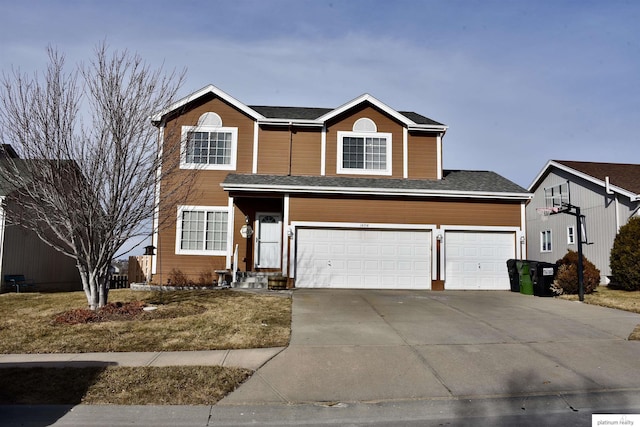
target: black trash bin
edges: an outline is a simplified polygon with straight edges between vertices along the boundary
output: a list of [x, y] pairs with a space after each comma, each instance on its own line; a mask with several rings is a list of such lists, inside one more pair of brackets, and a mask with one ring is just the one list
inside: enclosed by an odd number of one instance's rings
[[534, 295], [542, 297], [551, 297], [555, 295], [552, 288], [558, 269], [557, 265], [553, 263], [543, 262], [535, 262], [535, 265], [531, 266], [530, 272], [533, 284]]
[[510, 288], [511, 292], [520, 292], [519, 274], [517, 266], [517, 259], [508, 259], [507, 262], [507, 266], [510, 283]]

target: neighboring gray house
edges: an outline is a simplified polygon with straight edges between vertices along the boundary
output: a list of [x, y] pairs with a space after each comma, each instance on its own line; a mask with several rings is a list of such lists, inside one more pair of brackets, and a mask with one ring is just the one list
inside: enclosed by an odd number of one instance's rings
[[609, 265], [610, 252], [617, 232], [632, 216], [637, 215], [640, 207], [640, 164], [627, 164], [550, 160], [535, 178], [528, 189], [535, 195], [526, 208], [527, 250], [527, 259], [554, 262], [561, 258], [569, 249], [577, 251], [576, 217], [562, 212], [545, 218], [536, 209], [545, 206], [545, 189], [568, 182], [570, 191], [571, 204], [580, 207], [581, 214], [585, 216], [585, 228], [588, 244], [583, 245], [583, 254], [600, 269], [603, 284], [608, 283], [611, 272]]
[[[7, 276], [23, 276], [31, 286], [21, 286], [20, 291], [69, 291], [82, 289], [79, 273], [74, 260], [64, 255], [42, 242], [35, 233], [16, 225], [11, 224], [11, 218], [7, 218], [6, 203], [10, 203], [7, 198], [11, 193], [6, 184], [0, 181], [0, 291], [16, 291], [13, 287], [4, 281]], [[8, 158], [17, 159], [17, 155], [10, 145], [0, 145], [0, 168], [3, 160]]]

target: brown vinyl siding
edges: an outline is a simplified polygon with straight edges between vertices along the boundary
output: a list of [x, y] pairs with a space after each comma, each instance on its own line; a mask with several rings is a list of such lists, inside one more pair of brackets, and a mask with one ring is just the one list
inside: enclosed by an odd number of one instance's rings
[[320, 175], [321, 169], [321, 133], [320, 129], [296, 129], [293, 138], [293, 142], [292, 175], [312, 176], [316, 176]]
[[261, 126], [259, 132], [258, 157], [258, 174], [265, 174], [285, 175], [288, 173], [289, 163], [290, 132], [288, 128], [263, 127]]
[[[241, 112], [220, 99], [208, 97], [193, 105], [190, 105], [190, 109], [167, 123], [164, 140], [170, 144], [179, 142], [182, 126], [195, 126], [200, 116], [207, 112], [215, 112], [221, 117], [223, 127], [238, 127], [237, 156], [236, 169], [232, 171], [226, 170], [182, 170], [173, 179], [188, 181], [192, 189], [188, 197], [179, 204], [184, 205], [228, 207], [228, 195], [219, 185], [229, 173], [252, 173], [254, 121]], [[177, 269], [186, 274], [189, 280], [198, 281], [202, 273], [212, 273], [217, 270], [226, 268], [226, 256], [190, 255], [179, 255], [175, 254], [176, 242], [177, 205], [161, 207], [161, 221], [164, 225], [158, 233], [158, 242], [156, 270], [153, 281], [157, 283], [166, 284], [172, 269]], [[244, 223], [244, 215], [236, 209], [234, 233], [239, 229], [238, 222]], [[174, 156], [178, 155], [177, 150], [172, 152]], [[241, 242], [235, 235], [235, 242]]]
[[500, 226], [520, 227], [521, 210], [519, 202], [506, 203], [478, 201], [452, 201], [412, 199], [408, 200], [340, 198], [335, 199], [291, 197], [290, 202], [290, 221], [336, 222], [345, 222], [357, 224], [384, 223], [399, 224], [433, 224], [437, 225]]
[[[378, 133], [392, 133], [392, 174], [389, 178], [403, 178], [403, 126], [385, 114], [368, 104], [363, 104], [350, 111], [348, 116], [340, 118], [336, 121], [331, 123], [327, 126], [326, 153], [326, 176], [337, 176], [337, 131], [343, 131], [352, 132], [355, 121], [361, 118], [369, 118], [376, 124]], [[340, 176], [350, 176], [347, 174], [340, 174]], [[370, 175], [374, 177], [380, 177], [380, 175]], [[357, 176], [368, 176], [358, 174]]]
[[437, 179], [437, 136], [421, 133], [416, 133], [410, 132], [408, 138], [408, 179]]

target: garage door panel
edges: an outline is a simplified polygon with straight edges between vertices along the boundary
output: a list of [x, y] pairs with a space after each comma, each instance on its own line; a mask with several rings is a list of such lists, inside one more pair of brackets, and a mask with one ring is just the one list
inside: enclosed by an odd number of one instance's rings
[[[356, 230], [348, 229], [334, 230], [305, 228], [297, 230], [296, 243], [296, 287], [372, 288], [429, 289], [431, 284], [431, 254], [430, 250], [431, 236], [430, 231], [402, 230]], [[323, 260], [318, 263], [310, 261], [319, 255]], [[327, 253], [325, 248], [332, 248], [332, 253]], [[336, 258], [342, 259], [342, 263], [337, 262]], [[333, 247], [342, 249], [333, 251]], [[320, 252], [315, 251], [320, 247]]]
[[446, 272], [445, 289], [465, 289], [506, 290], [510, 289], [508, 274], [506, 268], [506, 260], [515, 257], [515, 234], [511, 232], [484, 232], [457, 231], [445, 233], [445, 266]]

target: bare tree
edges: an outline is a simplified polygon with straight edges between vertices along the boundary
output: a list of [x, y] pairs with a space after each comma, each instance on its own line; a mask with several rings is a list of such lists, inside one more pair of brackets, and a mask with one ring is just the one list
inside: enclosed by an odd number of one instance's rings
[[[149, 222], [163, 198], [179, 197], [180, 191], [190, 186], [180, 185], [177, 180], [164, 180], [178, 169], [177, 164], [169, 164], [167, 159], [179, 159], [164, 152], [156, 129], [151, 126], [150, 115], [170, 105], [184, 80], [184, 72], [165, 73], [162, 69], [153, 69], [137, 55], [126, 51], [110, 53], [104, 42], [95, 49], [95, 57], [88, 64], [77, 65], [67, 73], [64, 57], [53, 48], [48, 49], [50, 62], [45, 73], [35, 74], [32, 78], [15, 70], [3, 74], [0, 88], [0, 131], [3, 143], [13, 144], [22, 159], [4, 159], [0, 177], [13, 188], [12, 203], [6, 203], [6, 209], [15, 209], [10, 216], [21, 226], [36, 231], [41, 240], [75, 260], [91, 310], [106, 305], [110, 264], [117, 252], [128, 239], [150, 235]], [[158, 192], [160, 182], [176, 182], [176, 188], [164, 188]]]

